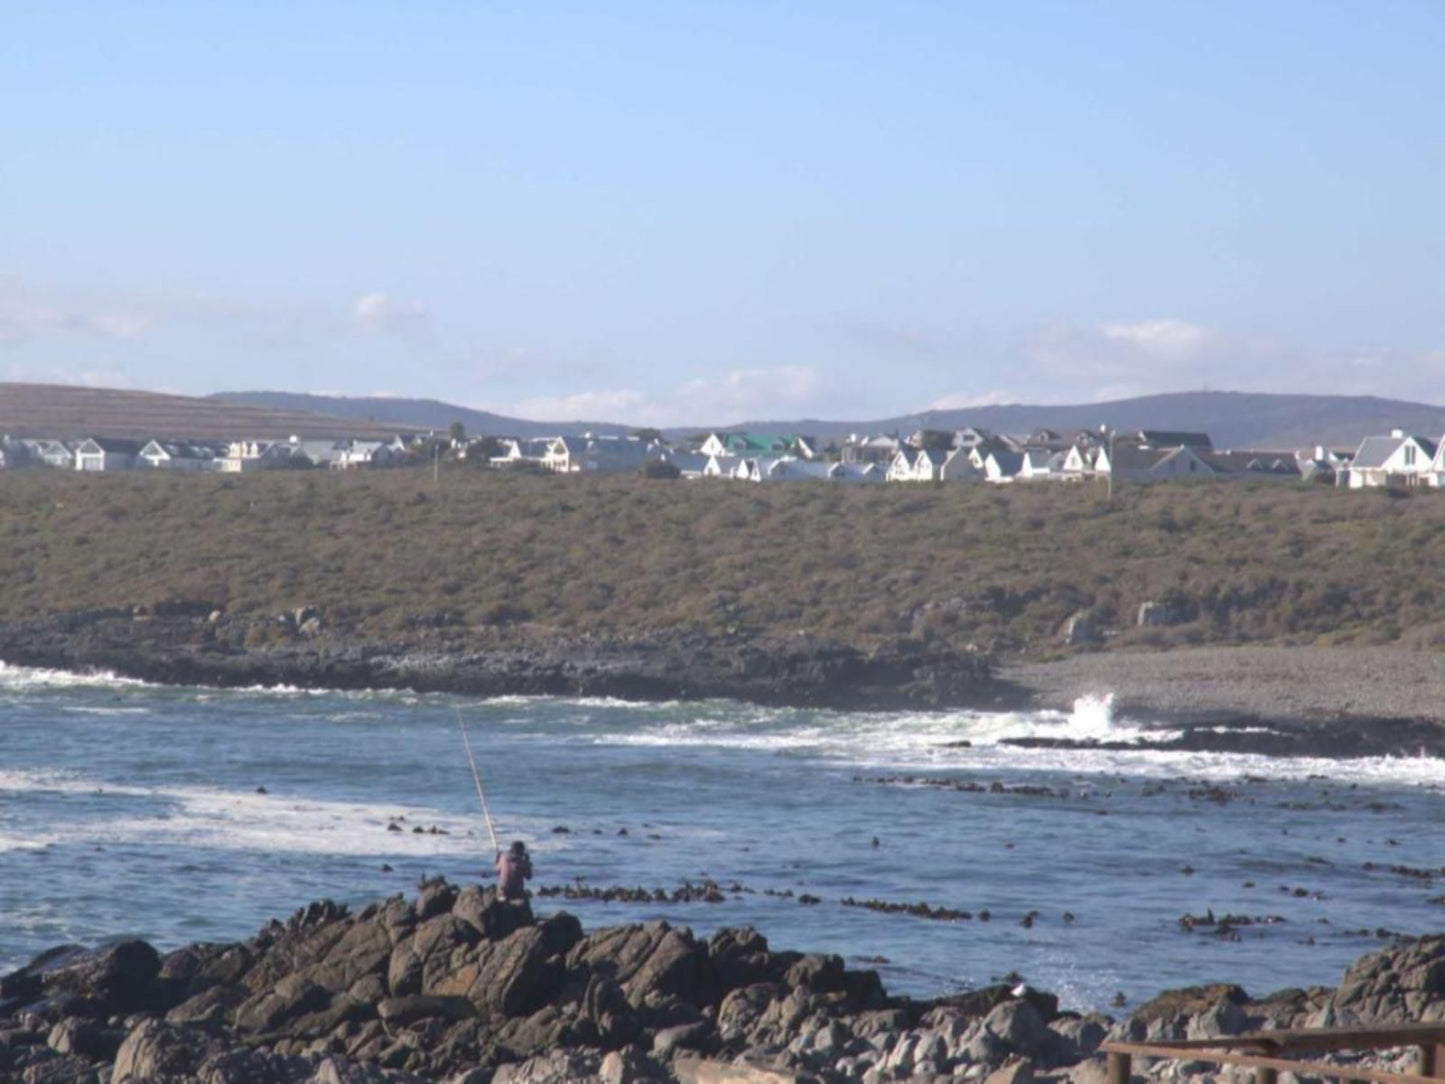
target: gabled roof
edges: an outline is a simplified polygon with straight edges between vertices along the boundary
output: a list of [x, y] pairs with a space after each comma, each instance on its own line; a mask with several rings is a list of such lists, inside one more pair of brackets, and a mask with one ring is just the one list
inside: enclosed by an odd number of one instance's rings
[[1385, 463], [1404, 442], [1408, 438], [1391, 436], [1372, 436], [1364, 438], [1356, 452], [1352, 465], [1353, 469], [1382, 469]]
[[1294, 456], [1288, 453], [1245, 451], [1202, 452], [1199, 457], [1216, 470], [1226, 473], [1246, 473], [1288, 476], [1300, 476], [1301, 470]]
[[142, 445], [140, 441], [107, 437], [90, 437], [86, 442], [82, 442], [82, 447], [87, 443], [92, 443], [105, 453], [134, 456], [138, 455]]
[[1152, 430], [1145, 429], [1130, 435], [1143, 444], [1153, 448], [1167, 448], [1185, 446], [1198, 449], [1212, 449], [1212, 441], [1208, 434], [1199, 432]]
[[1022, 465], [1024, 457], [1022, 453], [1003, 449], [992, 451], [987, 458], [994, 462], [996, 468], [1001, 476], [1012, 476], [1018, 473]]
[[1146, 471], [1151, 470], [1166, 458], [1175, 453], [1177, 449], [1142, 448], [1129, 444], [1115, 445], [1109, 464], [1111, 471]]

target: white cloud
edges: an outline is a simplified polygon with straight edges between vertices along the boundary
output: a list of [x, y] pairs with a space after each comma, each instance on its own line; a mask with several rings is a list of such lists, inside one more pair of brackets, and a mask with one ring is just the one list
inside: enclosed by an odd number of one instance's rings
[[823, 377], [816, 369], [800, 366], [736, 369], [714, 378], [697, 378], [663, 393], [651, 394], [633, 389], [587, 391], [564, 396], [531, 398], [516, 405], [512, 411], [523, 417], [545, 420], [591, 420], [667, 426], [698, 424], [732, 424], [762, 415], [784, 414], [808, 408], [824, 387]]
[[353, 319], [360, 329], [370, 334], [405, 334], [414, 333], [425, 325], [430, 318], [429, 307], [420, 301], [398, 301], [381, 292], [371, 292], [358, 297], [353, 303], [351, 311]]
[[1099, 331], [1106, 340], [1130, 344], [1151, 356], [1167, 358], [1185, 358], [1198, 353], [1204, 346], [1208, 337], [1205, 329], [1195, 324], [1176, 319], [1157, 319], [1134, 323], [1108, 323], [1100, 326]]
[[545, 421], [640, 421], [639, 414], [647, 410], [647, 396], [639, 391], [624, 389], [609, 391], [589, 391], [555, 397], [534, 397], [517, 404], [513, 411], [522, 417]]
[[13, 274], [0, 275], [0, 343], [13, 345], [48, 335], [87, 335], [101, 338], [127, 340], [139, 338], [148, 332], [156, 322], [156, 314], [144, 304], [131, 299], [44, 288], [27, 283]]
[[[961, 392], [944, 395], [934, 400], [924, 408], [929, 411], [954, 410], [991, 406], [1008, 405], [1021, 402], [1020, 397], [1004, 390], [992, 390], [981, 394], [965, 393]], [[1035, 397], [1031, 402], [1039, 402]]]

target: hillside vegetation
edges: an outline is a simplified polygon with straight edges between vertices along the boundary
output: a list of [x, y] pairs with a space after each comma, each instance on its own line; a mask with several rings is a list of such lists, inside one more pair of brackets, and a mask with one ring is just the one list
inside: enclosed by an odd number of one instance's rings
[[[426, 628], [491, 642], [537, 634], [625, 636], [680, 628], [719, 635], [816, 633], [859, 645], [907, 635], [954, 646], [1038, 656], [1062, 650], [1058, 627], [1072, 614], [1085, 610], [1115, 645], [1252, 642], [1445, 644], [1438, 569], [1445, 566], [1445, 493], [1403, 498], [1318, 488], [1220, 483], [1123, 488], [1106, 504], [1102, 488], [1058, 485], [973, 486], [694, 483], [626, 478], [527, 476], [457, 469], [442, 474], [439, 486], [423, 471], [182, 476], [146, 472], [96, 476], [44, 471], [0, 473], [0, 622], [74, 610], [191, 599], [223, 606], [234, 617], [316, 606], [330, 629], [384, 637]], [[1165, 600], [1182, 622], [1169, 628], [1135, 628], [1135, 613], [1144, 600]]]
[[237, 404], [224, 401], [138, 391], [38, 384], [0, 383], [0, 433], [15, 437], [74, 438], [96, 436], [138, 439], [285, 439], [291, 435], [319, 439], [343, 437], [382, 439], [396, 435], [397, 424], [363, 419], [340, 418], [280, 407]]

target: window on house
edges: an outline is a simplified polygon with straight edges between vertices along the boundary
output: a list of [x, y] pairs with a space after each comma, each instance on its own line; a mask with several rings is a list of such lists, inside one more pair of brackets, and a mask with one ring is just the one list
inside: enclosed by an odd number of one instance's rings
[[1404, 450], [1404, 465], [1412, 467], [1415, 463], [1415, 458], [1416, 448], [1412, 445], [1407, 445]]

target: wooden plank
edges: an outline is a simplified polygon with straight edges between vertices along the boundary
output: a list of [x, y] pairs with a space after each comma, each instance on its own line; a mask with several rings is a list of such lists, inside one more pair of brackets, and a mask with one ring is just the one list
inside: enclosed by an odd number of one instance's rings
[[1189, 1040], [1172, 1040], [1165, 1044], [1178, 1049], [1199, 1049], [1249, 1047], [1270, 1050], [1299, 1050], [1380, 1049], [1405, 1045], [1445, 1044], [1445, 1023], [1430, 1023], [1393, 1025], [1386, 1027], [1352, 1027], [1249, 1032], [1234, 1036]]
[[1155, 1044], [1108, 1042], [1100, 1048], [1110, 1054], [1128, 1054], [1135, 1057], [1171, 1060], [1197, 1060], [1241, 1067], [1289, 1072], [1299, 1075], [1326, 1077], [1342, 1080], [1370, 1081], [1376, 1084], [1439, 1084], [1438, 1079], [1411, 1073], [1396, 1073], [1357, 1066], [1343, 1066], [1314, 1061], [1304, 1061], [1222, 1051], [1210, 1053], [1197, 1046], [1186, 1047], [1169, 1044]]
[[1108, 1084], [1130, 1084], [1131, 1078], [1131, 1060], [1130, 1054], [1111, 1052], [1107, 1056], [1106, 1068]]

